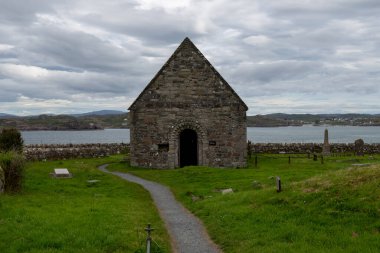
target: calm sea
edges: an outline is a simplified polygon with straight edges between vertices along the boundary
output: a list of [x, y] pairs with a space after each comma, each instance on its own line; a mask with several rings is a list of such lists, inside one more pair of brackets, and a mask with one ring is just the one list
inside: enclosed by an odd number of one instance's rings
[[[265, 128], [253, 127], [247, 128], [247, 133], [248, 139], [255, 143], [323, 143], [324, 128], [329, 129], [329, 139], [330, 143], [352, 143], [359, 138], [363, 139], [365, 143], [380, 143], [380, 127], [367, 127], [345, 126], [303, 126], [301, 127], [283, 127]], [[25, 144], [61, 144], [100, 143], [129, 143], [129, 129], [105, 129], [107, 130], [89, 131], [23, 131], [22, 134]]]

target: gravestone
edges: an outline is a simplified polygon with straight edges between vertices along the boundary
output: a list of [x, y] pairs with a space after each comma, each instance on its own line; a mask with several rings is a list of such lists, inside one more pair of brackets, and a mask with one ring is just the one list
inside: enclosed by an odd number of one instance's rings
[[282, 191], [281, 184], [281, 178], [277, 176], [276, 178], [276, 182], [277, 192], [281, 192]]
[[328, 139], [328, 129], [325, 129], [324, 136], [324, 140], [322, 152], [323, 155], [329, 155], [330, 153], [330, 145]]
[[4, 192], [5, 182], [5, 177], [3, 169], [0, 167], [0, 194]]
[[364, 141], [361, 139], [356, 139], [354, 143], [355, 155], [359, 156], [363, 156], [364, 154]]
[[71, 178], [72, 176], [72, 175], [68, 170], [67, 168], [55, 168], [54, 171], [53, 176], [57, 178]]

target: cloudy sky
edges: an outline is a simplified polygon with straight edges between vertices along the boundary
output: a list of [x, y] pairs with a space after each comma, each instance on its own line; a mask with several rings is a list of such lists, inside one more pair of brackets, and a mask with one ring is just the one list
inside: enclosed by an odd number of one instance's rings
[[279, 1], [227, 0], [167, 0], [163, 1], [145, 0], [56, 0], [0, 0], [0, 113], [23, 115], [46, 113], [75, 113], [106, 109], [125, 110], [153, 77], [183, 39], [188, 36], [249, 106], [248, 115], [263, 114], [275, 112], [294, 113], [380, 113], [380, 0], [283, 0]]

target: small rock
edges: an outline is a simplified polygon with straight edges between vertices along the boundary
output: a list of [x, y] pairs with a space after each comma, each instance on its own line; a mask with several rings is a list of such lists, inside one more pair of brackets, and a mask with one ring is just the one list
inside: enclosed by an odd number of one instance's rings
[[191, 197], [193, 202], [200, 200], [200, 197], [193, 195]]
[[359, 236], [358, 233], [354, 232], [352, 232], [352, 237], [355, 238]]
[[352, 164], [352, 166], [359, 167], [368, 166], [372, 164], [368, 163], [361, 163], [363, 164], [359, 163], [355, 163], [357, 164]]
[[253, 189], [262, 189], [262, 187], [261, 183], [257, 181], [253, 181], [252, 184]]
[[91, 183], [96, 183], [100, 181], [101, 180], [87, 180], [87, 182], [93, 184]]
[[222, 195], [229, 194], [229, 193], [233, 193], [233, 189], [231, 188], [227, 188], [229, 189], [225, 189], [221, 190]]

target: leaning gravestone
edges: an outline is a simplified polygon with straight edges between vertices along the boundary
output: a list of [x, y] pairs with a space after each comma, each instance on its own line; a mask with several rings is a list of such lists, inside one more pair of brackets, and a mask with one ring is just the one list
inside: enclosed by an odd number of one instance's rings
[[354, 143], [355, 155], [359, 156], [363, 156], [364, 154], [364, 141], [361, 139], [356, 139]]
[[0, 194], [4, 192], [5, 182], [5, 177], [3, 169], [0, 167]]

